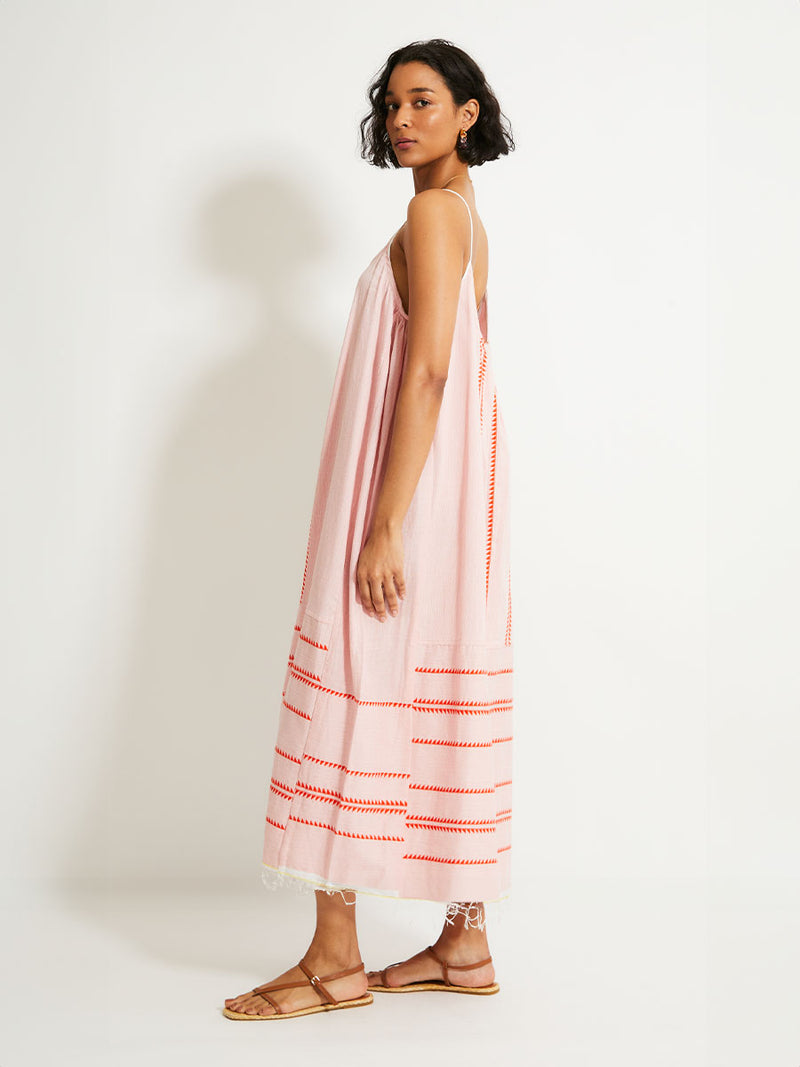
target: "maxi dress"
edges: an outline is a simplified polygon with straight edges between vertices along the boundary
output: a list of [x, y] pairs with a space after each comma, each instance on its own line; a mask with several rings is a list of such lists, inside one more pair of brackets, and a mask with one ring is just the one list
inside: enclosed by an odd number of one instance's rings
[[267, 887], [305, 880], [315, 888], [445, 902], [500, 901], [511, 894], [512, 665], [509, 450], [490, 356], [486, 295], [476, 310], [472, 258], [473, 215], [465, 198], [470, 218], [470, 260], [462, 277], [448, 373], [432, 444], [402, 527], [406, 596], [384, 622], [366, 614], [359, 600], [355, 571], [382, 481], [406, 350], [408, 320], [392, 272], [389, 240], [359, 277], [337, 367], [323, 440], [299, 603], [290, 644], [267, 801], [262, 877]]

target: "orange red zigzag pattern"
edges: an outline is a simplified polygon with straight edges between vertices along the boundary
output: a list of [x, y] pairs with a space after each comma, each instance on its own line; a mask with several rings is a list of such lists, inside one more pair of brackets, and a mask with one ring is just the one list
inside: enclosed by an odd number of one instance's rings
[[399, 800], [374, 800], [363, 798], [347, 797], [337, 791], [315, 786], [298, 781], [296, 788], [297, 793], [319, 801], [335, 804], [343, 809], [363, 813], [390, 814], [404, 814], [408, 808], [406, 802]]
[[441, 673], [465, 675], [479, 675], [494, 676], [513, 673], [513, 667], [505, 668], [498, 670], [492, 671], [480, 669], [454, 668], [445, 668], [417, 666], [414, 671], [425, 673]]
[[338, 836], [366, 840], [403, 842], [404, 838], [400, 836], [364, 834], [345, 831], [323, 823], [311, 820], [308, 820], [289, 814], [289, 820], [329, 830]]
[[[372, 835], [352, 833], [339, 830], [326, 824], [289, 815], [290, 821], [294, 821], [328, 830], [340, 836], [365, 840], [383, 840], [403, 842], [403, 838], [392, 835]], [[483, 859], [468, 859], [415, 854], [404, 854], [403, 859], [443, 863], [453, 865], [467, 865], [472, 866], [493, 864], [497, 862], [496, 857]], [[279, 823], [267, 816], [266, 821], [281, 831], [286, 829], [285, 825]], [[510, 850], [512, 846], [508, 845], [498, 849], [497, 854]]]
[[480, 342], [480, 356], [478, 374], [478, 387], [480, 399], [480, 414], [481, 426], [483, 426], [483, 412], [484, 390], [485, 375], [487, 359], [487, 343], [481, 335]]
[[458, 833], [492, 833], [495, 829], [495, 820], [456, 820], [425, 816], [409, 815], [406, 821], [406, 825], [411, 828]]
[[307, 547], [303, 577], [300, 598], [300, 602], [302, 602], [307, 578], [311, 538], [311, 530], [310, 528], [307, 543]]
[[[340, 806], [354, 806], [354, 810], [369, 811], [378, 808], [383, 814], [386, 810], [399, 811], [406, 811], [407, 801], [387, 799], [375, 799], [347, 797], [338, 791], [306, 783], [298, 780], [294, 788], [272, 775], [270, 782], [275, 791], [286, 794], [287, 799], [291, 799], [295, 791], [323, 801], [340, 802]], [[418, 783], [410, 783], [408, 788], [412, 789], [457, 794], [490, 794], [507, 785], [511, 785], [511, 779], [497, 783], [493, 787], [467, 788]], [[349, 772], [368, 776], [395, 777], [409, 777], [407, 773], [387, 772]], [[511, 814], [511, 808], [500, 810], [495, 814], [499, 817]], [[346, 769], [343, 765], [329, 764], [332, 766]], [[328, 761], [313, 760], [318, 763], [324, 763]]]
[[[360, 841], [397, 841], [402, 842], [406, 839], [398, 837], [394, 834], [366, 833], [351, 833], [346, 830], [340, 830], [326, 823], [317, 823], [314, 819], [302, 818], [297, 815], [289, 815], [289, 823], [302, 823], [306, 826], [316, 826], [323, 830], [329, 830], [342, 838], [356, 838]], [[431, 863], [462, 863], [468, 865], [488, 863], [497, 863], [496, 859], [475, 860], [456, 859], [444, 856], [418, 856], [411, 854], [406, 854], [402, 859], [407, 860], [425, 860]], [[286, 826], [282, 823], [277, 823], [268, 814], [267, 822], [277, 830], [285, 830]], [[505, 845], [497, 849], [497, 854], [511, 852], [511, 845]]]
[[304, 757], [307, 760], [317, 764], [335, 769], [346, 771], [351, 775], [366, 777], [397, 778], [410, 778], [410, 774], [406, 772], [374, 771], [367, 771], [355, 770], [346, 766], [310, 755], [307, 752]]
[[360, 700], [353, 694], [337, 691], [317, 683], [321, 683], [320, 677], [300, 667], [295, 662], [289, 662], [291, 674], [300, 681], [327, 694], [356, 702], [360, 706], [411, 708], [415, 707], [413, 703], [405, 702], [381, 701], [366, 701]]
[[[407, 815], [407, 801], [400, 800], [348, 797], [337, 791], [298, 781], [294, 789], [286, 783], [273, 776], [270, 781], [270, 789], [283, 799], [291, 800], [295, 794], [305, 796], [311, 799], [334, 804], [342, 809], [364, 814], [389, 814], [406, 815], [406, 827], [462, 833], [491, 832], [496, 825], [511, 818], [512, 808], [498, 810], [494, 819], [460, 819], [414, 813]], [[493, 793], [493, 789], [465, 789], [419, 785], [411, 785], [410, 788], [427, 789], [450, 793]], [[496, 789], [511, 782], [497, 783]], [[267, 818], [274, 826], [280, 825]]]
[[289, 786], [272, 777], [269, 788], [283, 799], [292, 799], [293, 794]]
[[475, 742], [466, 741], [462, 742], [428, 738], [414, 737], [411, 738], [412, 743], [436, 745], [451, 747], [466, 748], [490, 748], [492, 745], [504, 742], [511, 742], [512, 736], [507, 737], [495, 738], [490, 741], [483, 742], [473, 741]]
[[409, 783], [409, 789], [413, 789], [427, 791], [432, 791], [451, 794], [491, 794], [504, 783], [499, 783], [495, 787], [473, 788], [467, 788], [435, 785], [427, 784]]
[[275, 746], [275, 752], [285, 758], [294, 763], [299, 764], [302, 762], [299, 758], [295, 757], [281, 749]]
[[[289, 820], [328, 830], [339, 836], [363, 840], [404, 842], [404, 838], [393, 835], [379, 835], [355, 833], [344, 831], [326, 824], [312, 820], [307, 820], [290, 814]], [[497, 858], [475, 859], [469, 859], [413, 854], [405, 854], [402, 859], [407, 859], [461, 865], [482, 865], [493, 864], [497, 862]], [[267, 822], [281, 830], [285, 830], [285, 826], [267, 817]], [[512, 846], [508, 845], [497, 849], [498, 854], [510, 850]]]
[[469, 715], [480, 715], [493, 714], [500, 710], [511, 708], [513, 703], [512, 698], [501, 698], [494, 701], [471, 701], [465, 702], [428, 699], [415, 701], [415, 707], [419, 712], [460, 714]]
[[[503, 787], [512, 784], [510, 779], [502, 782], [496, 783], [494, 787], [473, 788], [444, 786], [432, 784], [416, 783], [409, 783], [408, 788], [423, 791], [431, 791], [449, 794], [491, 794]], [[409, 777], [408, 773], [396, 772], [377, 772], [349, 771], [350, 774], [372, 777], [382, 777], [386, 778]], [[293, 795], [291, 787], [273, 776], [270, 781], [276, 792], [284, 793], [287, 799], [291, 799]], [[308, 759], [344, 770], [348, 769], [342, 765], [332, 764], [307, 756]], [[342, 799], [348, 799], [331, 790], [325, 791], [320, 789], [319, 792], [325, 792]], [[386, 804], [406, 806], [404, 802], [386, 801]], [[497, 815], [509, 814], [512, 809], [505, 809]], [[366, 804], [379, 803], [385, 802], [362, 801]], [[355, 802], [355, 798], [350, 798]]]
[[[459, 711], [466, 714], [482, 713], [472, 709], [485, 708], [489, 711], [511, 706], [513, 698], [501, 698], [494, 701], [449, 701], [418, 698], [411, 702], [377, 701], [368, 701], [360, 700], [353, 694], [337, 691], [322, 685], [320, 677], [290, 662], [289, 666], [291, 674], [298, 680], [310, 687], [334, 696], [353, 701], [362, 707], [384, 707], [409, 708], [421, 711], [446, 711], [449, 704], [453, 711]], [[495, 672], [481, 671], [462, 672], [475, 674], [494, 675], [511, 673], [510, 669]], [[306, 717], [302, 712], [283, 701], [288, 708]]]
[[303, 634], [299, 626], [295, 625], [294, 630], [297, 632], [300, 639], [321, 650], [328, 651], [328, 646], [317, 642]]
[[[410, 778], [410, 774], [406, 772], [356, 770], [341, 764], [319, 758], [306, 753], [304, 758], [308, 761], [334, 769], [345, 771], [350, 775], [362, 777], [397, 778], [405, 779]], [[492, 788], [488, 787], [481, 789], [463, 789], [459, 788], [424, 784], [410, 784], [409, 788], [447, 792], [466, 793], [492, 793]], [[299, 764], [301, 761], [276, 747], [275, 750], [278, 754], [291, 761]], [[494, 789], [512, 785], [512, 779], [496, 782]], [[281, 783], [286, 789], [285, 783]]]
[[287, 709], [293, 712], [299, 716], [309, 721], [312, 721], [312, 717], [295, 706], [290, 704], [284, 699], [283, 704]]
[[[407, 802], [398, 800], [374, 800], [362, 798], [348, 798], [337, 792], [298, 782], [295, 794], [335, 805], [340, 809], [361, 814], [390, 814], [404, 816], [406, 828], [459, 833], [492, 833], [498, 824], [511, 819], [511, 809], [502, 809], [491, 819], [460, 819], [415, 813], [407, 814]], [[293, 796], [287, 785], [272, 777], [270, 789], [283, 799], [291, 800]]]
[[[405, 854], [402, 859], [418, 860], [432, 862], [438, 862], [447, 864], [468, 865], [480, 865], [493, 864], [497, 863], [497, 858], [477, 859], [469, 859], [438, 857], [429, 855]], [[500, 849], [498, 852], [505, 850]]]
[[[344, 808], [348, 808], [364, 813], [375, 811], [382, 814], [388, 812], [404, 813], [408, 806], [406, 801], [389, 799], [376, 799], [348, 797], [337, 791], [298, 781], [294, 789], [288, 784], [273, 776], [270, 780], [270, 785], [276, 793], [284, 794], [286, 799], [292, 799], [294, 792], [325, 802], [335, 803]], [[464, 788], [418, 784], [410, 784], [408, 788], [413, 789], [463, 794], [492, 794], [500, 787], [511, 782], [499, 783], [494, 787], [478, 788]], [[496, 817], [500, 819], [511, 815], [512, 808], [496, 811]], [[477, 820], [466, 820], [446, 819], [441, 821], [474, 825]], [[413, 815], [409, 818], [428, 818], [420, 815]], [[489, 823], [486, 819], [476, 822]]]

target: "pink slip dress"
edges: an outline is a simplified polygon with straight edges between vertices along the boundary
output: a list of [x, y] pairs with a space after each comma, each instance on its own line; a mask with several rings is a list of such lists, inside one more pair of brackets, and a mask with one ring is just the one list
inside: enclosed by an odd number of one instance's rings
[[364, 613], [354, 575], [381, 484], [406, 350], [408, 315], [403, 309], [389, 257], [394, 234], [359, 277], [339, 359], [323, 439], [298, 610], [290, 644], [267, 802], [261, 873], [266, 886], [304, 880], [317, 889], [351, 889], [383, 896], [449, 902], [502, 900], [509, 895], [511, 867], [512, 653], [509, 450], [490, 359], [486, 294], [476, 310], [472, 262], [473, 216], [464, 197], [448, 188], [466, 204], [470, 222], [470, 258], [461, 281], [449, 369], [432, 445], [402, 527], [406, 597], [384, 622]]

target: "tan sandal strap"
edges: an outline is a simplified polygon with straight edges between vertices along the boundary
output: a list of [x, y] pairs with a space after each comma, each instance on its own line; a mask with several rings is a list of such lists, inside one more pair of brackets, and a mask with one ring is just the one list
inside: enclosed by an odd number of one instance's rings
[[450, 969], [475, 969], [488, 964], [492, 962], [492, 958], [490, 955], [487, 959], [466, 965], [457, 965], [449, 964]]
[[441, 959], [441, 958], [434, 949], [432, 945], [428, 945], [426, 950], [431, 954], [436, 961], [443, 965], [445, 964], [445, 961]]
[[426, 949], [440, 965], [442, 968], [445, 985], [450, 985], [448, 974], [448, 964], [436, 952], [433, 947], [429, 945]]
[[260, 990], [254, 990], [256, 993], [268, 1002], [276, 1013], [281, 1014], [282, 1010], [280, 1006], [274, 999], [264, 992]]
[[322, 984], [321, 979], [308, 968], [301, 959], [298, 964], [312, 986], [322, 998], [330, 1004], [336, 1004], [335, 999]]
[[362, 961], [360, 964], [348, 969], [322, 976], [322, 981], [329, 981], [354, 974], [364, 969], [364, 964]]
[[290, 988], [299, 988], [304, 986], [307, 984], [303, 979], [302, 981], [283, 983], [281, 984], [265, 983], [258, 987], [256, 987], [251, 991], [254, 993], [259, 993], [264, 990], [268, 989], [274, 991]]
[[492, 957], [490, 956], [483, 960], [473, 963], [465, 965], [461, 965], [449, 964], [440, 957], [433, 948], [433, 946], [428, 946], [427, 950], [440, 965], [442, 966], [445, 984], [451, 985], [448, 972], [449, 970], [458, 969], [476, 969], [480, 967], [485, 966], [492, 962]]
[[[277, 1012], [282, 1011], [275, 1001], [264, 991], [269, 990], [273, 992], [290, 988], [300, 988], [309, 983], [331, 1004], [338, 1003], [322, 984], [323, 979], [313, 974], [301, 960], [298, 965], [306, 976], [307, 980], [303, 980], [278, 984], [266, 983], [251, 990], [252, 993], [257, 994], [268, 1001]], [[327, 981], [353, 974], [364, 968], [363, 962], [356, 967], [324, 976], [324, 980]]]

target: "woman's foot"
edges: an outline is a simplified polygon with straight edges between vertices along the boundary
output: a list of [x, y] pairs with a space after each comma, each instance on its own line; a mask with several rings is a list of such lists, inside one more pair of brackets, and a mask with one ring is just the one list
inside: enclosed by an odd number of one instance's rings
[[[446, 923], [439, 937], [433, 944], [434, 951], [450, 966], [472, 964], [490, 957], [487, 932], [473, 927], [466, 928], [457, 916], [453, 924]], [[443, 969], [431, 953], [423, 950], [406, 960], [386, 968], [386, 986], [395, 987], [413, 982], [443, 979]], [[495, 968], [491, 962], [481, 967], [468, 970], [455, 970], [449, 974], [450, 982], [470, 988], [491, 985], [495, 979]], [[383, 985], [380, 969], [367, 972], [368, 985]]]
[[[348, 959], [334, 958], [329, 955], [316, 954], [309, 950], [302, 960], [311, 971], [322, 979], [325, 987], [337, 1001], [363, 997], [367, 992], [367, 980], [363, 970], [341, 978], [325, 981], [323, 976], [356, 967], [361, 961], [358, 954]], [[277, 977], [260, 984], [277, 985], [286, 982], [304, 982], [302, 986], [275, 991], [266, 990], [285, 1013], [328, 1002], [316, 991], [298, 966], [294, 966]], [[241, 1013], [266, 1015], [274, 1013], [274, 1009], [266, 999], [254, 992], [249, 991], [236, 997], [225, 999], [225, 1008]]]
[[[317, 891], [315, 895], [317, 919], [316, 928], [310, 944], [302, 959], [313, 974], [319, 977], [332, 997], [339, 1001], [355, 999], [367, 995], [367, 980], [363, 968], [353, 974], [325, 981], [325, 976], [355, 967], [362, 962], [356, 933], [355, 910], [355, 894], [352, 903], [346, 903], [340, 895]], [[326, 998], [314, 988], [299, 966], [294, 966], [274, 979], [260, 984], [269, 985], [303, 981], [303, 985], [274, 992], [266, 990], [284, 1013], [327, 1003]], [[225, 1008], [245, 1014], [260, 1015], [276, 1014], [274, 1009], [266, 999], [251, 990], [236, 997], [225, 999]]]

